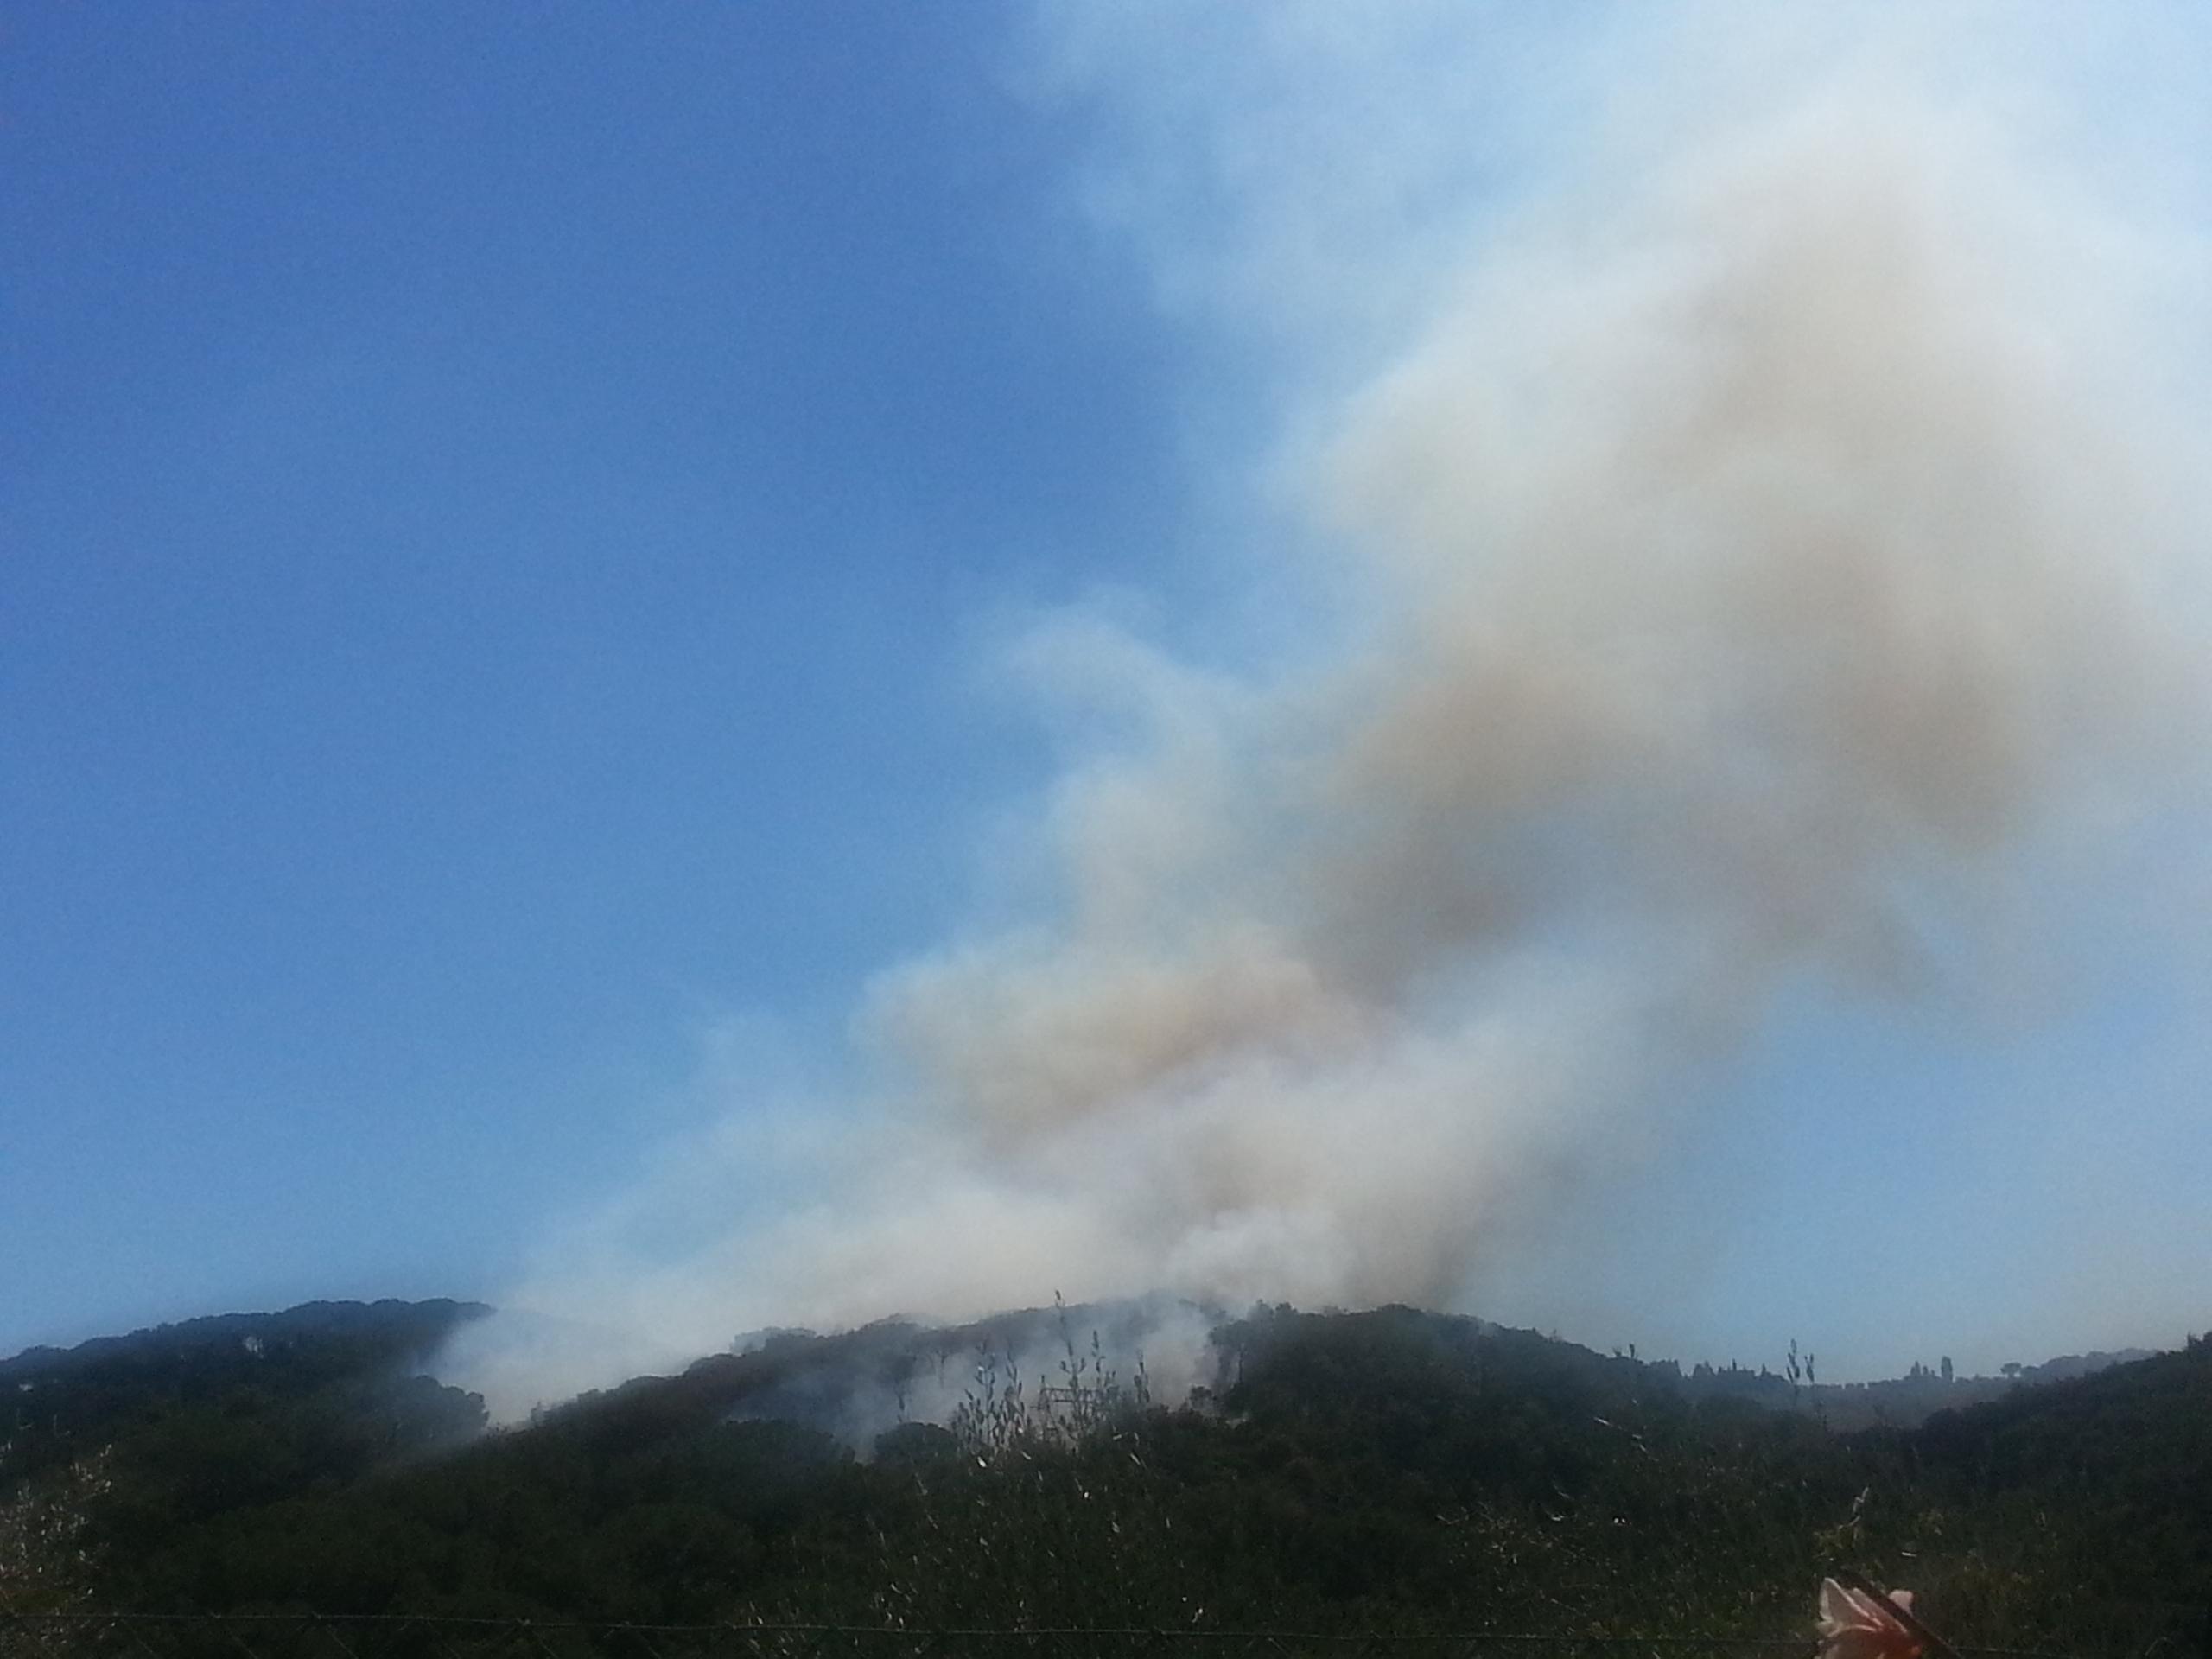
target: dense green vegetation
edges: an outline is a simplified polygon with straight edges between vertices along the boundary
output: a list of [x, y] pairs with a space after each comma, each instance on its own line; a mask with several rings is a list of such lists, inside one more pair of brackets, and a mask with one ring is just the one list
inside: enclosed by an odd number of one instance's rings
[[1218, 1332], [1223, 1387], [1192, 1409], [1153, 1408], [1138, 1376], [1116, 1377], [1074, 1319], [1055, 1376], [1012, 1378], [1002, 1362], [982, 1368], [950, 1427], [899, 1426], [860, 1458], [821, 1427], [761, 1419], [764, 1409], [825, 1400], [823, 1378], [897, 1389], [921, 1366], [1008, 1340], [1002, 1325], [946, 1334], [890, 1325], [836, 1338], [788, 1338], [543, 1413], [526, 1429], [483, 1433], [480, 1402], [416, 1374], [422, 1357], [470, 1307], [389, 1304], [178, 1326], [89, 1352], [27, 1355], [0, 1367], [9, 1432], [0, 1459], [0, 1595], [7, 1606], [434, 1612], [654, 1622], [780, 1618], [876, 1624], [1516, 1630], [1776, 1635], [1805, 1628], [1818, 1576], [1840, 1564], [1916, 1589], [1930, 1620], [1962, 1643], [2138, 1652], [2159, 1631], [2194, 1634], [2212, 1592], [2212, 1342], [1931, 1418], [1922, 1427], [1835, 1433], [1815, 1418], [1696, 1388], [1677, 1370], [1491, 1325], [1401, 1309], [1325, 1316], [1264, 1309]]

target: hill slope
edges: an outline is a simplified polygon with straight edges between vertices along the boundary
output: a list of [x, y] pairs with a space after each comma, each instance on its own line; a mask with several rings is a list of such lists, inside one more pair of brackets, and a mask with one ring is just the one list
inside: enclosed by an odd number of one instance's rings
[[[1840, 1564], [1916, 1588], [1932, 1620], [1960, 1642], [2120, 1652], [2194, 1619], [2212, 1591], [2212, 1351], [2206, 1344], [1901, 1427], [1848, 1435], [1694, 1386], [1676, 1370], [1481, 1323], [1398, 1308], [1326, 1316], [1266, 1309], [1217, 1329], [1218, 1375], [1195, 1409], [1160, 1410], [1089, 1340], [1085, 1312], [1026, 1313], [948, 1333], [891, 1325], [830, 1338], [792, 1334], [544, 1413], [528, 1428], [482, 1434], [480, 1402], [407, 1371], [425, 1338], [474, 1310], [429, 1304], [300, 1311], [261, 1326], [197, 1321], [80, 1357], [25, 1356], [1, 1376], [25, 1383], [3, 1461], [14, 1531], [0, 1526], [0, 1589], [12, 1604], [430, 1612], [661, 1622], [770, 1617], [930, 1626], [1050, 1624], [1776, 1635], [1802, 1628], [1818, 1575]], [[959, 1395], [948, 1427], [896, 1422], [899, 1403], [948, 1384]], [[865, 1461], [830, 1431], [885, 1421]], [[1058, 1358], [1037, 1362], [1039, 1336], [1058, 1338]]]

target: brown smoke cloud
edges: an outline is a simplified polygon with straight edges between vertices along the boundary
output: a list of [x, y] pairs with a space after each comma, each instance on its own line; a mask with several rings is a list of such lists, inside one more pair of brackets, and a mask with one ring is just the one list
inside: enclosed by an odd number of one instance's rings
[[[479, 1357], [495, 1394], [547, 1395], [781, 1322], [822, 1326], [1162, 1291], [1224, 1302], [1452, 1304], [1495, 1253], [1522, 1248], [1566, 1192], [1604, 1188], [1662, 1145], [1702, 1070], [1734, 1052], [1783, 987], [1814, 982], [1881, 998], [1946, 996], [2005, 975], [2006, 917], [2105, 826], [2138, 810], [2202, 753], [2192, 581], [2206, 526], [2198, 425], [2165, 353], [2185, 258], [2171, 235], [2101, 207], [2003, 100], [1979, 102], [1884, 57], [1646, 128], [1625, 118], [1528, 195], [1461, 208], [1481, 229], [1407, 238], [1395, 315], [1357, 373], [1338, 355], [1299, 384], [1281, 470], [1311, 547], [1255, 576], [1344, 607], [1326, 648], [1262, 671], [1181, 662], [1090, 613], [1054, 619], [1018, 653], [1037, 695], [1106, 709], [1118, 737], [1071, 760], [1031, 828], [1048, 893], [1027, 918], [889, 969], [868, 988], [855, 1028], [878, 1080], [865, 1101], [735, 1122], [709, 1157], [807, 1172], [790, 1203], [752, 1203], [709, 1243], [656, 1264], [583, 1247], [522, 1299], [616, 1327], [577, 1369]], [[1359, 262], [1300, 270], [1276, 348], [1294, 359]]]

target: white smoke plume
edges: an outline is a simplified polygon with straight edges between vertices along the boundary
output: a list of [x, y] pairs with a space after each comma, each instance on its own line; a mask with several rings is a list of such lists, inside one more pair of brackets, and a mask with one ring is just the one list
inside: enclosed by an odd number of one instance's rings
[[1974, 20], [1859, 10], [1788, 35], [1754, 33], [1739, 13], [1430, 12], [1328, 6], [1062, 17], [1042, 84], [1118, 111], [1089, 186], [1103, 213], [1151, 251], [1166, 305], [1242, 338], [1283, 400], [1273, 501], [1299, 519], [1298, 550], [1250, 575], [1332, 614], [1297, 663], [1181, 661], [1090, 613], [1041, 626], [1017, 655], [1039, 698], [1100, 716], [1032, 826], [1044, 894], [1023, 917], [884, 971], [855, 1023], [874, 1080], [861, 1099], [770, 1115], [751, 1102], [696, 1166], [749, 1173], [712, 1239], [650, 1262], [603, 1234], [513, 1300], [613, 1326], [566, 1368], [480, 1344], [472, 1380], [509, 1405], [718, 1348], [737, 1330], [785, 1321], [819, 1327], [1162, 1292], [1226, 1304], [1458, 1303], [1573, 1192], [1605, 1190], [1656, 1154], [1785, 989], [1974, 1005], [2013, 975], [2022, 918], [2203, 758], [2198, 592], [2207, 525], [2202, 251], [2172, 217], [2182, 181], [2139, 175], [2123, 196], [2027, 55], [1967, 73]]

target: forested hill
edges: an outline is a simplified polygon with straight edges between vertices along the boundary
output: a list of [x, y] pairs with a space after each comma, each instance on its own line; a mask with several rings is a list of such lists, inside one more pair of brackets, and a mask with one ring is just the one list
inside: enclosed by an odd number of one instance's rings
[[[1898, 1427], [1853, 1434], [1694, 1386], [1677, 1370], [1471, 1320], [1397, 1309], [1338, 1315], [1263, 1309], [1217, 1327], [1216, 1382], [1191, 1409], [1150, 1403], [1103, 1309], [1024, 1314], [948, 1333], [894, 1324], [828, 1339], [794, 1333], [541, 1414], [531, 1427], [484, 1434], [480, 1402], [410, 1371], [427, 1340], [476, 1310], [453, 1304], [298, 1310], [262, 1325], [200, 1320], [96, 1350], [9, 1361], [10, 1433], [0, 1459], [0, 1605], [405, 1612], [651, 1622], [779, 1618], [856, 1624], [1503, 1630], [1773, 1636], [1802, 1628], [1819, 1575], [1844, 1564], [1915, 1588], [1936, 1625], [1961, 1643], [2119, 1653], [2162, 1630], [2190, 1632], [2212, 1592], [2212, 1344]], [[959, 1395], [948, 1427], [896, 1422], [900, 1408], [948, 1377]]]
[[241, 1422], [257, 1413], [282, 1413], [296, 1429], [311, 1415], [326, 1438], [353, 1436], [359, 1420], [412, 1401], [416, 1417], [415, 1440], [442, 1446], [472, 1437], [484, 1427], [481, 1402], [420, 1376], [424, 1363], [458, 1326], [493, 1311], [480, 1303], [384, 1300], [372, 1303], [317, 1301], [278, 1313], [231, 1313], [164, 1325], [62, 1349], [37, 1346], [0, 1362], [0, 1492], [54, 1467], [143, 1443], [204, 1417]]
[[389, 1299], [375, 1302], [313, 1301], [279, 1313], [234, 1313], [164, 1324], [119, 1336], [92, 1338], [67, 1349], [37, 1345], [0, 1361], [0, 1386], [65, 1376], [81, 1382], [90, 1376], [168, 1376], [178, 1379], [208, 1361], [275, 1348], [330, 1367], [359, 1369], [389, 1360], [416, 1361], [428, 1357], [459, 1325], [493, 1313], [488, 1305], [439, 1299], [414, 1302]]

